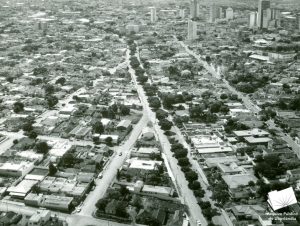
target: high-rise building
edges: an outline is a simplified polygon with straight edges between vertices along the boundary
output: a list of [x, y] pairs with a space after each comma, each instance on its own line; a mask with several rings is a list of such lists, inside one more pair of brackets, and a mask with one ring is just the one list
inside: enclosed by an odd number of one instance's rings
[[185, 9], [180, 9], [179, 11], [179, 15], [183, 20], [185, 17]]
[[218, 17], [220, 11], [219, 10], [215, 3], [212, 3], [210, 7], [209, 20], [209, 22], [213, 23]]
[[258, 13], [257, 24], [258, 28], [267, 28], [271, 15], [270, 16], [270, 11], [267, 9], [270, 9], [270, 0], [259, 0], [258, 9]]
[[197, 37], [197, 22], [190, 20], [188, 22], [188, 35], [187, 39], [190, 40], [195, 40]]
[[249, 28], [257, 28], [257, 21], [258, 13], [256, 12], [252, 12], [250, 13], [249, 24]]
[[298, 31], [299, 29], [300, 31], [300, 13], [298, 13], [296, 17], [296, 21], [297, 20], [296, 22]]
[[199, 17], [200, 13], [200, 7], [199, 0], [192, 0], [190, 3], [190, 17], [193, 19]]
[[225, 12], [226, 16], [227, 21], [228, 20], [232, 20], [234, 17], [233, 10], [230, 6], [229, 8], [227, 8]]
[[157, 21], [156, 8], [154, 7], [150, 7], [150, 11], [151, 19], [150, 18], [151, 22], [151, 23], [155, 23]]

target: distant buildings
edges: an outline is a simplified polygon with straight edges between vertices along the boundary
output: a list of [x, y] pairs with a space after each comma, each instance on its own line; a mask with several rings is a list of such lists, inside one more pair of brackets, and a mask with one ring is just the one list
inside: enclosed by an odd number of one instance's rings
[[190, 15], [192, 19], [199, 17], [200, 11], [200, 9], [199, 0], [192, 0], [190, 4]]
[[256, 12], [252, 12], [250, 13], [249, 24], [249, 28], [255, 28], [257, 27], [257, 23], [258, 13]]
[[188, 22], [188, 35], [187, 39], [190, 40], [195, 40], [197, 37], [197, 22], [190, 20]]
[[219, 18], [220, 10], [219, 12], [219, 8], [215, 5], [217, 4], [212, 3], [214, 4], [211, 4], [210, 8], [209, 17], [209, 22], [213, 23], [213, 21], [214, 23], [216, 19]]
[[179, 17], [183, 19], [185, 18], [185, 9], [180, 9], [179, 12]]
[[258, 18], [257, 23], [259, 28], [266, 28], [267, 26], [268, 19], [267, 10], [270, 9], [270, 1], [268, 0], [259, 0], [258, 9]]
[[297, 29], [300, 30], [300, 13], [298, 13], [296, 18], [297, 22], [296, 21], [297, 27]]
[[156, 8], [154, 7], [150, 7], [150, 14], [151, 18], [150, 19], [151, 23], [155, 23], [157, 20]]
[[250, 15], [249, 22], [249, 26], [250, 28], [269, 29], [276, 28], [280, 26], [281, 24], [281, 14], [280, 10], [276, 9], [270, 7], [270, 1], [268, 0], [260, 0], [259, 3], [258, 8], [258, 12], [251, 12]]
[[232, 20], [234, 17], [233, 10], [230, 6], [229, 8], [227, 8], [225, 12], [226, 18], [228, 20]]

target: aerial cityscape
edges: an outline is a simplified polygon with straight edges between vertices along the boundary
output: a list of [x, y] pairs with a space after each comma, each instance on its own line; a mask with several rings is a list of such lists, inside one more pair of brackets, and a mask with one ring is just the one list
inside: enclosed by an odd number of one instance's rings
[[0, 225], [37, 226], [235, 226], [300, 226], [300, 0], [35, 0], [0, 0], [0, 217]]

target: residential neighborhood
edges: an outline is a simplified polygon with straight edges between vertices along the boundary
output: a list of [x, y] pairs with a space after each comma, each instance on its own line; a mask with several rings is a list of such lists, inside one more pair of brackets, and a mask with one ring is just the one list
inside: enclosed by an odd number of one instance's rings
[[175, 1], [116, 0], [108, 1], [81, 0], [71, 1], [5, 0], [0, 7], [0, 225], [60, 225], [65, 226], [112, 225], [187, 226], [300, 225], [300, 104], [300, 5], [298, 0], [197, 0]]

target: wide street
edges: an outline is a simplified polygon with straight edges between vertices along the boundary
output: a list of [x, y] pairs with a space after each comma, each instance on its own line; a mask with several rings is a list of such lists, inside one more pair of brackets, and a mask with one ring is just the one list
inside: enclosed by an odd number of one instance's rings
[[[173, 157], [173, 153], [171, 151], [171, 146], [168, 139], [160, 128], [158, 124], [155, 116], [155, 112], [152, 111], [150, 107], [146, 96], [142, 86], [137, 83], [136, 76], [134, 71], [129, 64], [129, 71], [131, 75], [135, 85], [137, 89], [138, 94], [141, 101], [144, 109], [147, 113], [147, 115], [152, 123], [153, 123], [154, 129], [161, 144], [164, 153], [168, 161], [170, 167], [175, 177], [175, 184], [178, 189], [179, 187], [179, 193], [184, 203], [189, 209], [190, 220], [191, 226], [196, 225], [196, 220], [200, 220], [203, 225], [207, 225], [207, 222], [203, 215], [195, 197], [192, 191], [188, 188], [188, 184], [183, 173], [180, 168], [177, 164], [177, 160]], [[129, 50], [126, 57], [129, 59]]]

